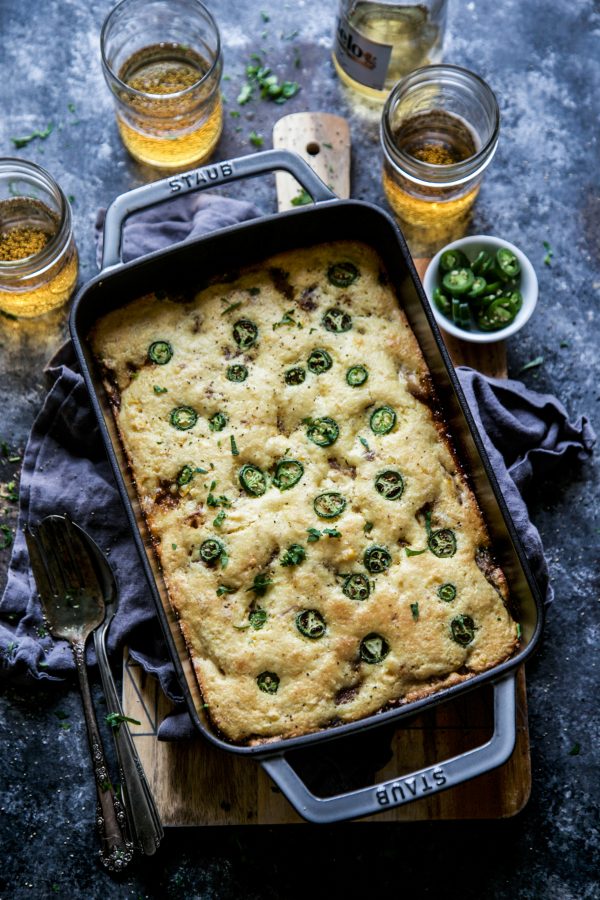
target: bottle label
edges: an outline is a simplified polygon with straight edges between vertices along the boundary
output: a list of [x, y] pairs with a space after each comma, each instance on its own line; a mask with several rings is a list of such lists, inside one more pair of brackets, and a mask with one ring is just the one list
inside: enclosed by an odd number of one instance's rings
[[340, 66], [350, 78], [370, 88], [377, 90], [383, 90], [391, 57], [393, 46], [374, 42], [352, 29], [345, 17], [338, 17], [336, 25], [336, 37], [335, 56]]

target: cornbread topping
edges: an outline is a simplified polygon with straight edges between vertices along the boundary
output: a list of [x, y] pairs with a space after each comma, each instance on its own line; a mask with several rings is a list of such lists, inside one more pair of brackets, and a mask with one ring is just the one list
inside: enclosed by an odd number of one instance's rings
[[517, 627], [506, 607], [506, 582], [493, 557], [483, 518], [448, 440], [421, 352], [375, 251], [365, 244], [343, 241], [280, 254], [230, 280], [213, 284], [188, 299], [149, 294], [103, 317], [92, 335], [93, 350], [102, 368], [118, 428], [165, 579], [211, 719], [224, 736], [237, 743], [289, 737], [358, 719], [391, 705], [420, 698], [483, 671], [509, 657], [517, 645]]

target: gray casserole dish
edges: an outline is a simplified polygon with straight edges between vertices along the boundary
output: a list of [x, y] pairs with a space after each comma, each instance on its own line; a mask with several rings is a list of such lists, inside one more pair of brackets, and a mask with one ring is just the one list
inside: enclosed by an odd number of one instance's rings
[[[312, 822], [331, 822], [373, 814], [454, 786], [503, 764], [513, 752], [516, 734], [515, 711], [515, 672], [534, 649], [542, 629], [542, 600], [525, 555], [403, 239], [393, 221], [376, 206], [363, 202], [338, 200], [300, 157], [285, 151], [270, 151], [201, 168], [144, 186], [118, 197], [106, 212], [102, 272], [78, 292], [69, 321], [72, 338], [140, 557], [192, 719], [205, 738], [223, 750], [257, 759], [299, 813]], [[340, 238], [358, 240], [374, 246], [384, 262], [427, 363], [453, 440], [485, 517], [499, 563], [508, 581], [515, 616], [522, 628], [521, 644], [511, 658], [490, 670], [426, 698], [386, 710], [357, 721], [294, 738], [250, 746], [235, 745], [216, 732], [208, 716], [176, 618], [173, 613], [114, 422], [109, 401], [87, 337], [99, 317], [145, 293], [161, 289], [181, 289], [196, 282], [199, 269], [205, 278], [237, 268], [259, 262], [267, 255]], [[483, 746], [393, 780], [335, 796], [316, 797], [288, 761], [289, 752], [403, 720], [486, 683], [494, 687], [494, 728], [492, 736]], [[130, 214], [185, 193], [275, 171], [284, 169], [295, 177], [316, 203], [227, 228], [123, 264], [120, 251], [123, 223]]]

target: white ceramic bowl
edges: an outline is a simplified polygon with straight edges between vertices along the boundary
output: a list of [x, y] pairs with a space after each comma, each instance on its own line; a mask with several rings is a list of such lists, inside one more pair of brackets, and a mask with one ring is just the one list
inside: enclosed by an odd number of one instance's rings
[[[493, 236], [478, 235], [464, 237], [447, 245], [434, 256], [426, 271], [423, 281], [424, 289], [439, 327], [448, 333], [467, 342], [480, 343], [490, 343], [507, 338], [516, 333], [524, 326], [531, 316], [537, 303], [538, 295], [538, 282], [533, 266], [523, 252], [511, 242]], [[522, 306], [514, 320], [505, 327], [492, 332], [483, 331], [474, 326], [469, 330], [460, 328], [438, 310], [433, 300], [433, 293], [436, 287], [441, 286], [441, 279], [439, 271], [439, 259], [446, 250], [459, 248], [472, 262], [482, 249], [493, 255], [501, 247], [507, 248], [513, 252], [519, 261], [521, 269], [519, 289], [523, 299]]]

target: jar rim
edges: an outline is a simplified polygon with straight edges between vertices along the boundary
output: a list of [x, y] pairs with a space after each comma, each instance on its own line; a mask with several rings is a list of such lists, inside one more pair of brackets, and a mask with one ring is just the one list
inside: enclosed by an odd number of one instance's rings
[[214, 59], [206, 72], [196, 81], [191, 85], [181, 90], [167, 94], [154, 94], [133, 88], [121, 79], [111, 66], [105, 53], [106, 35], [111, 21], [117, 12], [126, 4], [133, 0], [119, 0], [106, 17], [103, 23], [100, 35], [100, 46], [102, 66], [108, 76], [115, 81], [119, 88], [124, 90], [134, 97], [150, 99], [166, 99], [170, 100], [182, 98], [194, 92], [205, 82], [209, 79], [220, 63], [222, 56], [220, 32], [216, 20], [208, 8], [199, 0], [190, 0], [199, 7], [206, 16], [214, 30], [216, 37], [216, 45]]
[[67, 247], [72, 234], [72, 221], [70, 205], [60, 185], [47, 170], [35, 163], [15, 157], [0, 157], [0, 175], [13, 173], [15, 178], [27, 175], [37, 178], [52, 195], [57, 203], [59, 220], [57, 229], [45, 246], [37, 252], [16, 260], [0, 260], [0, 273], [20, 277], [37, 277], [47, 269], [55, 264]]
[[[497, 147], [500, 124], [500, 112], [495, 94], [485, 80], [475, 73], [462, 67], [446, 64], [439, 64], [421, 67], [415, 70], [396, 83], [386, 101], [381, 118], [381, 143], [386, 157], [391, 164], [401, 169], [403, 176], [416, 183], [424, 186], [451, 187], [472, 179], [481, 173], [491, 161]], [[467, 81], [479, 88], [490, 107], [493, 124], [490, 136], [474, 154], [466, 159], [452, 164], [431, 163], [423, 160], [419, 160], [397, 147], [393, 139], [390, 122], [392, 113], [399, 99], [411, 90], [440, 80], [445, 76], [446, 81], [463, 84]]]

